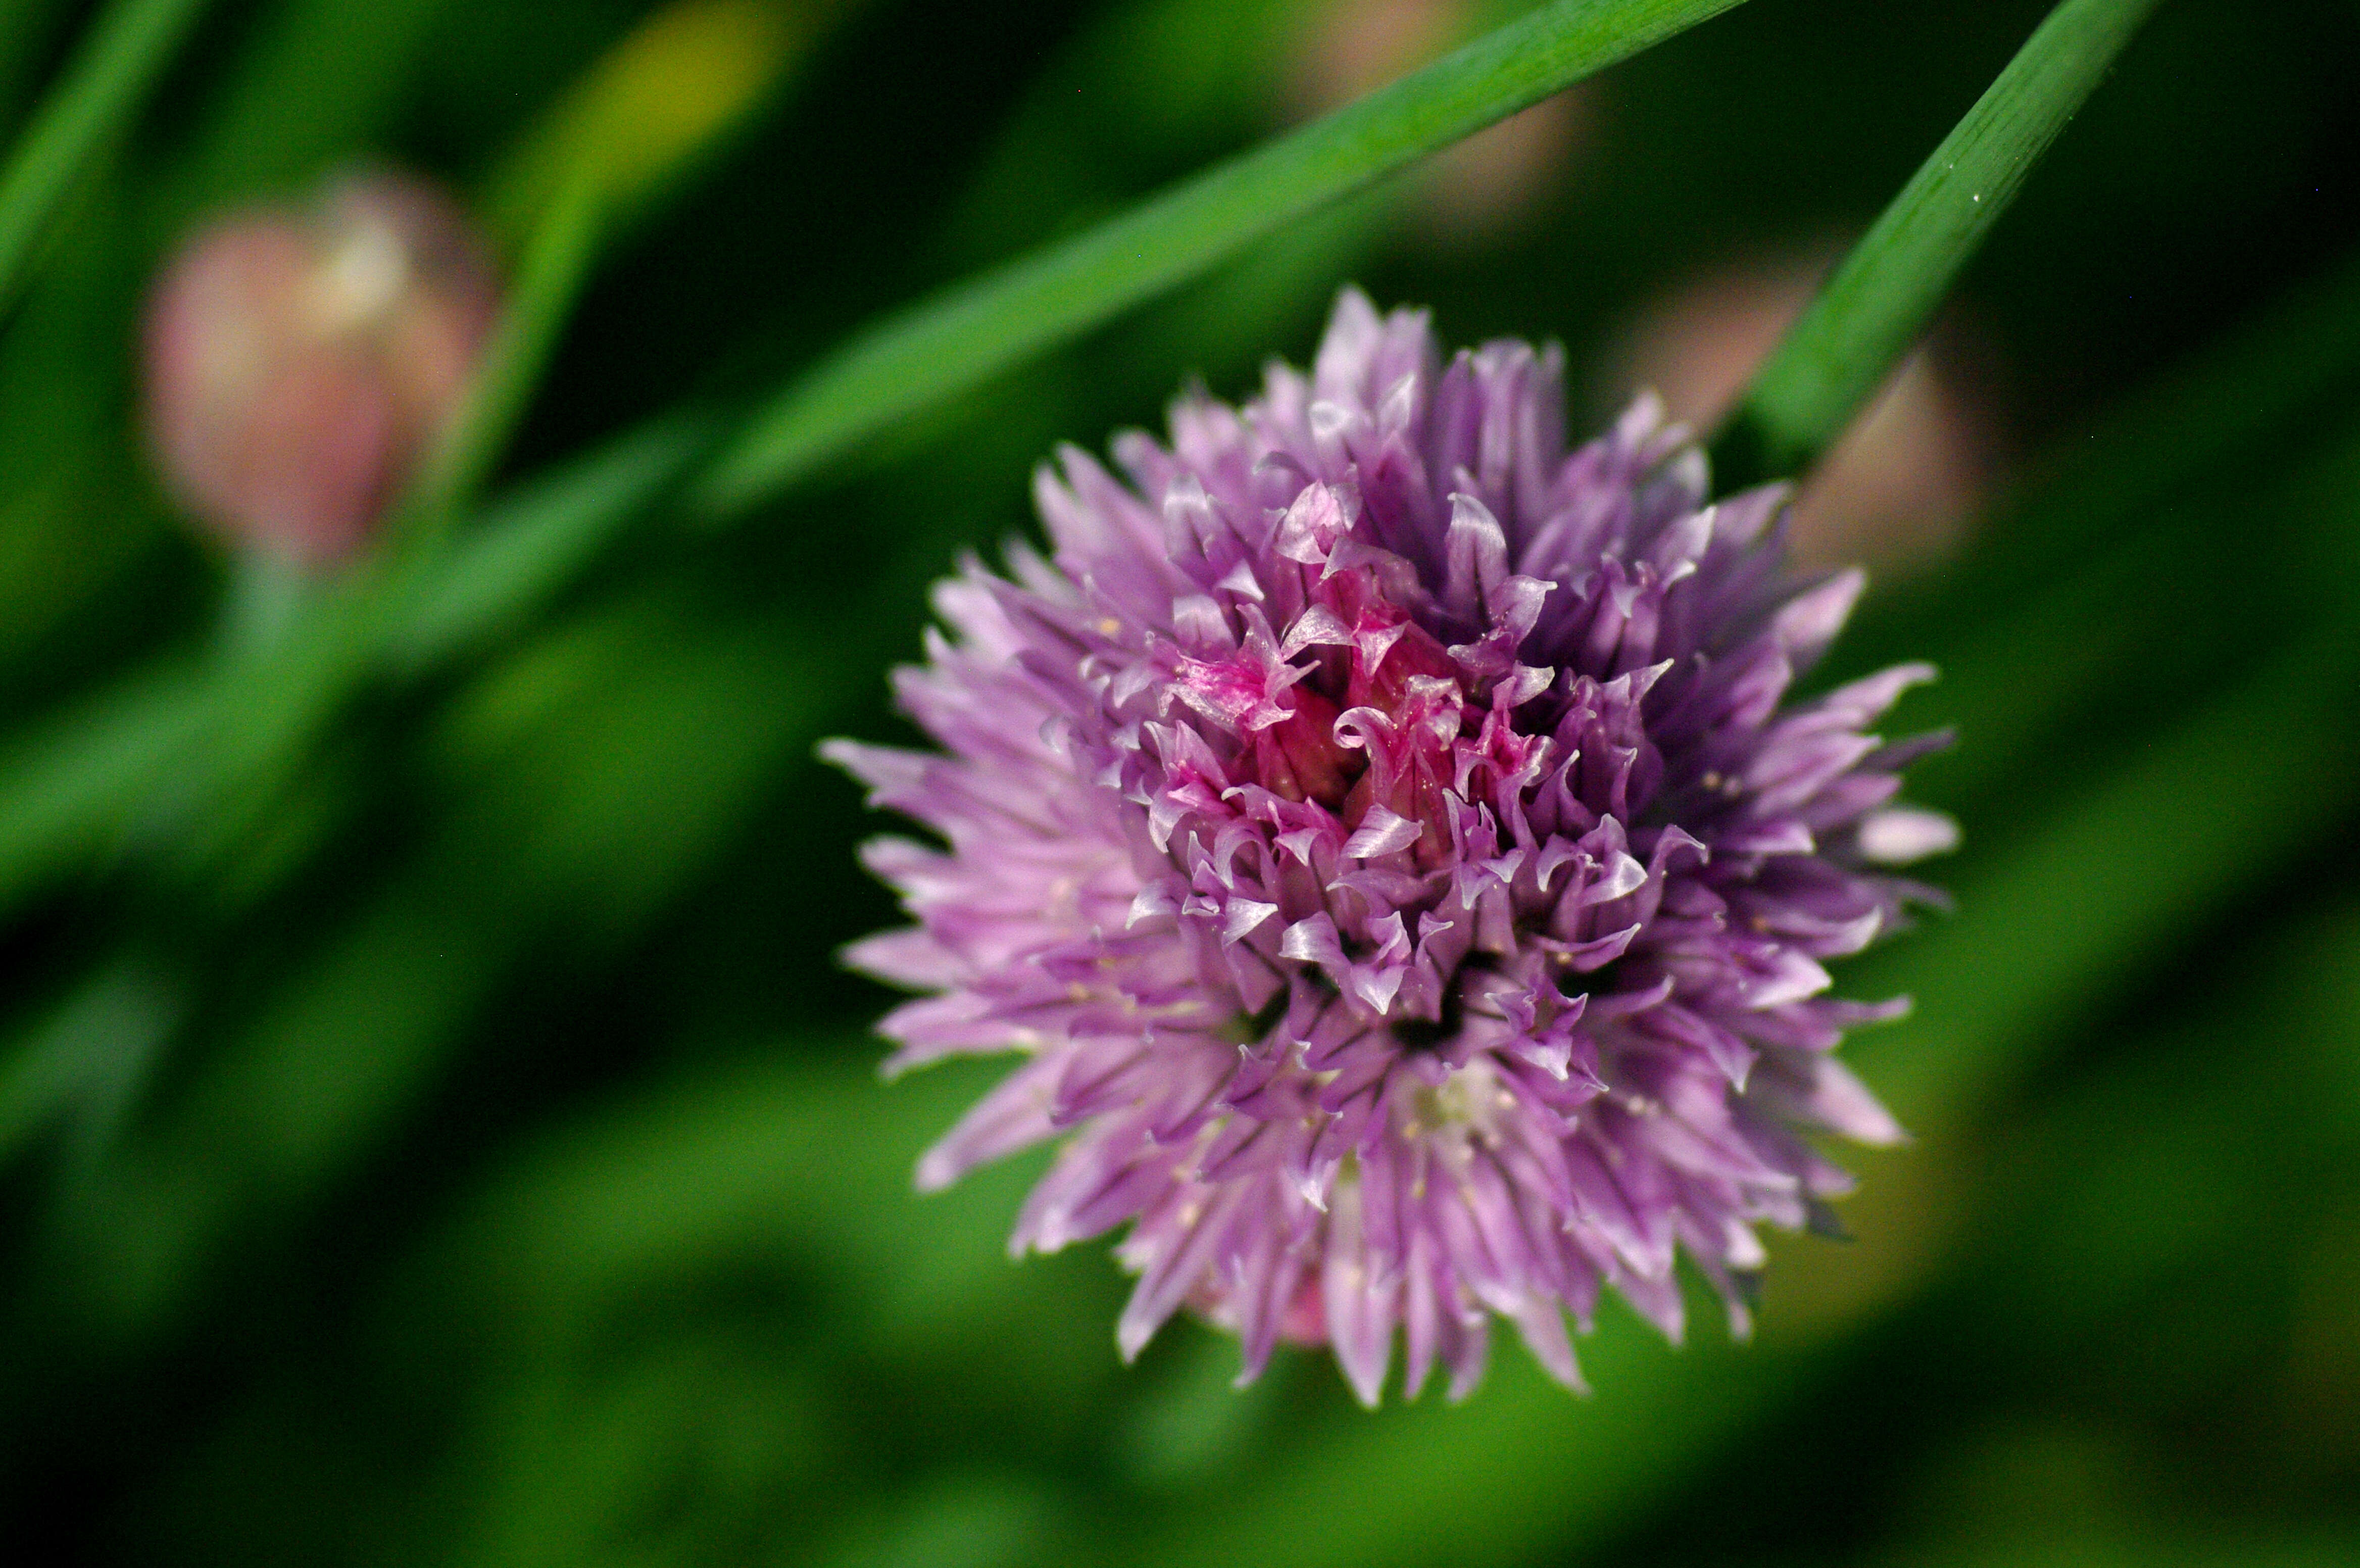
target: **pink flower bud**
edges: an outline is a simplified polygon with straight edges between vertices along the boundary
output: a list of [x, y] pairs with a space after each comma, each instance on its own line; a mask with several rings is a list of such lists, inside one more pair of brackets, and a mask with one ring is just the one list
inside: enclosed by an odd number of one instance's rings
[[150, 303], [144, 334], [147, 416], [157, 457], [174, 498], [223, 539], [322, 568], [355, 554], [460, 397], [490, 329], [499, 300], [493, 268], [465, 219], [444, 195], [416, 181], [374, 173], [335, 181], [311, 209], [261, 208], [220, 221], [189, 239], [164, 271]]

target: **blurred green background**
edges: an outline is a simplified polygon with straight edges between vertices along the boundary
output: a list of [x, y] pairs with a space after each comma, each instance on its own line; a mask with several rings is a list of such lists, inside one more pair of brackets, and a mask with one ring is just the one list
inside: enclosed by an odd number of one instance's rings
[[[880, 311], [1094, 220], [1518, 12], [1488, 0], [754, 0], [739, 43], [650, 56], [636, 0], [229, 0], [201, 9], [149, 95], [67, 195], [0, 322], [0, 1485], [16, 1561], [202, 1563], [2322, 1563], [2360, 1562], [2360, 14], [2344, 0], [2168, 0], [1996, 229], [1878, 428], [1819, 490], [1809, 550], [1872, 560], [1880, 579], [1828, 678], [1904, 655], [1943, 665], [1899, 723], [1960, 729], [1916, 792], [1963, 821], [1967, 848], [1935, 870], [1959, 905], [1839, 974], [1852, 994], [1915, 993], [1917, 1014], [1850, 1047], [1918, 1140], [1862, 1158], [1851, 1242], [1783, 1241], [1752, 1343], [1666, 1346], [1613, 1307], [1582, 1349], [1595, 1397], [1567, 1397], [1509, 1346], [1473, 1400], [1360, 1411], [1322, 1354], [1284, 1352], [1259, 1386], [1233, 1392], [1234, 1346], [1183, 1321], [1125, 1369], [1111, 1333], [1125, 1282], [1099, 1245], [1012, 1266], [1001, 1247], [1032, 1160], [915, 1199], [910, 1162], [997, 1069], [962, 1065], [882, 1088], [866, 1025], [889, 1001], [832, 956], [894, 915], [850, 852], [878, 825], [812, 751], [829, 733], [896, 738], [882, 672], [917, 651], [926, 586], [960, 551], [1029, 532], [1028, 471], [1054, 443], [1151, 422], [1186, 378], [1241, 397], [1268, 355], [1304, 358], [1338, 284], [1432, 307], [1448, 342], [1508, 333], [1564, 342], [1580, 418], [1602, 418], [1642, 376], [1709, 406], [1763, 349], [1802, 280], [1863, 229], [2041, 18], [2039, 0], [1754, 0], [867, 448], [730, 531], [637, 527], [561, 589], [363, 680], [253, 685], [193, 750], [166, 747], [240, 573], [173, 516], [140, 433], [137, 322], [152, 273], [192, 224], [364, 161], [424, 171], [475, 203], [512, 269], [585, 278], [488, 482], [508, 516], [663, 470], [666, 433], [727, 417]], [[17, 137], [89, 38], [99, 6], [0, 0], [0, 131]], [[606, 170], [597, 222], [555, 242], [571, 168]], [[161, 758], [118, 809], [69, 810], [133, 753]]]

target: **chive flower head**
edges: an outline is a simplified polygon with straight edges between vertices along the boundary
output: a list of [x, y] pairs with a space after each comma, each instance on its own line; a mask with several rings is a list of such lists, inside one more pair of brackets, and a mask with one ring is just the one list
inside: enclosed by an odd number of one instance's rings
[[1847, 1027], [1898, 1010], [1831, 997], [1825, 961], [1861, 949], [1928, 894], [1888, 868], [1952, 843], [1946, 818], [1894, 804], [1901, 767], [1936, 740], [1885, 743], [1867, 729], [1928, 668], [1907, 664], [1801, 701], [1787, 695], [1841, 628], [1863, 585], [1856, 571], [1798, 579], [1782, 563], [1783, 488], [1709, 501], [1704, 455], [1644, 397], [1601, 437], [1568, 450], [1558, 351], [1503, 340], [1446, 359], [1421, 313], [1384, 314], [1347, 291], [1307, 375], [1279, 365], [1243, 408], [1185, 395], [1162, 442], [1134, 432], [1113, 443], [1118, 475], [1075, 449], [1037, 477], [1048, 553], [1012, 545], [1005, 576], [971, 559], [937, 590], [925, 663], [896, 674], [898, 697], [940, 751], [832, 742], [827, 753], [937, 839], [880, 839], [865, 852], [915, 922], [850, 948], [858, 968], [923, 992], [884, 1020], [897, 1070], [959, 1053], [1020, 1052], [1022, 1062], [922, 1159], [923, 1189], [1037, 1142], [1063, 1144], [1016, 1223], [1012, 1248], [1050, 1250], [1126, 1225], [1117, 1255], [1139, 1277], [1117, 1334], [1128, 1356], [1184, 1306], [1239, 1334], [1250, 1379], [1282, 1339], [1329, 1345], [1359, 1398], [1375, 1404], [1398, 1337], [1412, 1396], [1439, 1364], [1460, 1396], [1481, 1376], [1491, 1320], [1507, 1319], [1555, 1377], [1579, 1386], [1566, 1317], [1584, 1326], [1609, 1286], [1674, 1338], [1683, 1332], [1679, 1254], [1717, 1285], [1741, 1333], [1763, 1225], [1810, 1226], [1848, 1183], [1810, 1135], [1892, 1143], [1902, 1130], [1833, 1053]]

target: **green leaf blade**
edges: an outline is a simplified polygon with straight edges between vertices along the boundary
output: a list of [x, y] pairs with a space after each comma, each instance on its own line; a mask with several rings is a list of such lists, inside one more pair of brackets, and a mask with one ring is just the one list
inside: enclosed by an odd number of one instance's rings
[[525, 250], [516, 280], [459, 405], [433, 442], [386, 528], [393, 548], [414, 547], [448, 531], [493, 468], [508, 437], [520, 421], [595, 261], [602, 225], [595, 188], [587, 181], [578, 181], [552, 203]]
[[1950, 287], [2041, 157], [2154, 8], [2158, 0], [2062, 0], [1884, 212], [1761, 368], [1714, 447], [1714, 473], [1724, 490], [1804, 470], [1830, 446], [1925, 328]]
[[130, 117], [205, 4], [205, 0], [117, 0], [94, 27], [61, 83], [52, 92], [0, 176], [0, 308], [5, 307], [21, 283], [49, 222], [87, 165]]
[[443, 543], [399, 588], [401, 600], [388, 634], [388, 670], [396, 674], [415, 675], [527, 620], [530, 613], [585, 567], [592, 555], [685, 468], [692, 455], [704, 450], [710, 438], [702, 420], [683, 417], [653, 424], [573, 463], [489, 507], [475, 526]]
[[880, 324], [790, 384], [722, 455], [698, 492], [701, 505], [716, 517], [737, 513], [804, 477], [865, 438], [960, 393], [1201, 272], [1282, 225], [1742, 2], [1737, 0], [1559, 0], [1318, 121], [1185, 181], [1117, 219], [926, 301]]

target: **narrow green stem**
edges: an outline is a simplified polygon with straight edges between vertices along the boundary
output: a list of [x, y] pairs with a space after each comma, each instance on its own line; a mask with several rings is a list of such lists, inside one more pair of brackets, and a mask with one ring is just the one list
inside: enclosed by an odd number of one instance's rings
[[251, 548], [238, 552], [232, 563], [222, 610], [221, 652], [225, 658], [246, 658], [273, 646], [300, 617], [313, 598], [314, 581], [305, 569], [268, 549]]
[[700, 508], [716, 518], [734, 515], [809, 475], [858, 443], [1196, 275], [1294, 220], [1738, 4], [1741, 0], [1559, 0], [1320, 120], [1193, 178], [1112, 221], [934, 297], [867, 332], [789, 385], [724, 453], [695, 493]]
[[1806, 470], [1835, 441], [1918, 337], [1957, 276], [2018, 191], [2030, 170], [2105, 74], [2158, 0], [2062, 0], [1880, 216], [1760, 369], [1737, 410], [1714, 442], [1714, 476], [1723, 490]]
[[12, 1157], [50, 1124], [78, 1112], [86, 1127], [77, 1141], [85, 1156], [95, 1156], [111, 1138], [156, 1061], [182, 1009], [178, 989], [141, 954], [117, 957], [78, 987], [49, 1017], [10, 1044], [0, 1058], [0, 1152]]
[[49, 96], [0, 177], [0, 309], [13, 301], [49, 221], [81, 173], [132, 115], [206, 0], [117, 0], [96, 23], [63, 80]]
[[416, 561], [395, 589], [400, 596], [385, 647], [387, 673], [407, 676], [445, 662], [525, 619], [591, 561], [631, 519], [640, 515], [713, 444], [709, 419], [684, 413], [653, 422], [563, 468], [511, 497]]
[[602, 212], [596, 180], [584, 175], [571, 181], [553, 200], [531, 238], [499, 321], [464, 400], [419, 469], [389, 523], [390, 545], [399, 551], [444, 533], [491, 471], [535, 389], [595, 260]]

